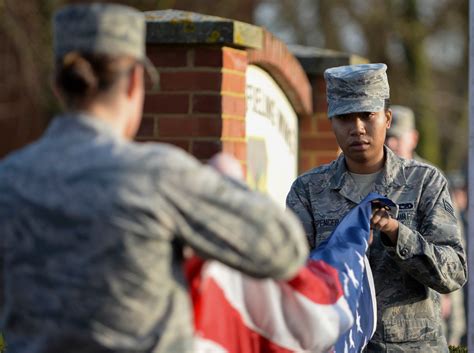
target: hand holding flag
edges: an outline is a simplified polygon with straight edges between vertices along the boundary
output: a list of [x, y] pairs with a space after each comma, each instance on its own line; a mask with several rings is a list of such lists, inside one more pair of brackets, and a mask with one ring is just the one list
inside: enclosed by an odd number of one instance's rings
[[195, 316], [196, 333], [199, 338], [195, 352], [213, 352], [244, 353], [269, 352], [278, 353], [301, 352], [328, 352], [333, 346], [336, 353], [361, 352], [374, 333], [376, 325], [375, 295], [370, 267], [365, 255], [370, 235], [370, 221], [372, 213], [372, 202], [376, 201], [392, 209], [397, 208], [393, 202], [376, 194], [370, 194], [362, 202], [348, 213], [329, 238], [312, 251], [306, 266], [290, 281], [260, 280], [249, 277], [214, 261], [206, 263], [197, 261], [188, 266], [187, 274], [190, 280]]

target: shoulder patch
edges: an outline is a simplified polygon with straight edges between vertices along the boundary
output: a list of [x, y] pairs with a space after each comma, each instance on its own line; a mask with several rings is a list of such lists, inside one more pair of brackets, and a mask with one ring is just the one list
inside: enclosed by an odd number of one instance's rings
[[443, 199], [443, 202], [445, 210], [454, 217], [455, 217], [454, 209], [452, 205], [445, 199]]

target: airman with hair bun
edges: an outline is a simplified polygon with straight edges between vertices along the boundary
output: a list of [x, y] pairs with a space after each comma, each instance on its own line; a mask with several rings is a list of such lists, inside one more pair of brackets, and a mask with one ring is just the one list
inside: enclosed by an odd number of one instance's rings
[[0, 165], [0, 273], [5, 274], [1, 282], [5, 298], [0, 307], [3, 313], [0, 330], [4, 334], [9, 353], [86, 353], [117, 352], [150, 353], [192, 352], [193, 322], [188, 292], [182, 266], [184, 245], [205, 259], [214, 259], [254, 277], [291, 278], [306, 260], [308, 249], [300, 223], [291, 212], [287, 212], [265, 196], [252, 192], [174, 146], [155, 143], [136, 143], [132, 141], [141, 122], [144, 93], [144, 69], [153, 77], [157, 75], [145, 56], [145, 19], [143, 14], [129, 7], [112, 4], [67, 5], [56, 13], [54, 20], [55, 90], [65, 107], [65, 112], [55, 117], [45, 133], [38, 141], [8, 156]]

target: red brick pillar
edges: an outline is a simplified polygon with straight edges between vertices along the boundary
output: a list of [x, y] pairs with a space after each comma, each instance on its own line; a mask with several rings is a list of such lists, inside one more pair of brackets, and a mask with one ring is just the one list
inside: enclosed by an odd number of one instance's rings
[[321, 165], [328, 163], [336, 158], [339, 152], [339, 148], [332, 130], [331, 123], [327, 116], [327, 108], [325, 82], [322, 75], [315, 75], [310, 80], [313, 90], [313, 102], [314, 114], [304, 116], [299, 120], [300, 132], [299, 169], [300, 173]]
[[161, 141], [174, 144], [193, 154], [198, 158], [204, 160], [221, 150], [234, 154], [242, 162], [246, 160], [245, 146], [245, 71], [247, 64], [247, 51], [226, 47], [171, 47], [149, 46], [147, 49], [149, 57], [160, 73], [160, 87], [154, 91], [147, 91], [144, 108], [144, 119], [137, 139]]
[[[144, 117], [137, 137], [139, 141], [159, 141], [173, 144], [189, 152], [203, 162], [219, 151], [231, 153], [239, 160], [245, 169], [247, 156], [246, 151], [245, 116], [246, 111], [245, 92], [245, 74], [248, 62], [246, 48], [261, 45], [261, 35], [246, 41], [245, 36], [239, 36], [239, 44], [233, 36], [228, 37], [228, 30], [237, 31], [234, 21], [173, 10], [147, 12], [147, 54], [159, 72], [160, 84], [155, 90], [147, 90], [144, 107]], [[252, 25], [240, 24], [248, 27], [251, 31], [262, 30]]]

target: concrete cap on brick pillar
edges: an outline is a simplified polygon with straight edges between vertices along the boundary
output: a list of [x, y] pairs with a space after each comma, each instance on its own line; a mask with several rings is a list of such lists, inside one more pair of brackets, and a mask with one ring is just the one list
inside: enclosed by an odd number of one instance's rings
[[263, 44], [263, 29], [260, 27], [234, 20], [224, 18], [177, 10], [161, 10], [145, 12], [147, 24], [147, 33], [146, 40], [147, 44], [223, 44], [232, 46], [261, 49]]
[[289, 48], [292, 53], [297, 57], [300, 63], [308, 75], [314, 75], [323, 74], [326, 69], [332, 67], [347, 65], [361, 64], [368, 63], [368, 60], [362, 57], [344, 52], [340, 52], [332, 50], [313, 47], [309, 47], [297, 45], [290, 45]]

